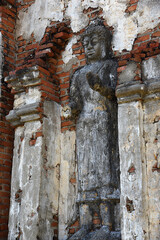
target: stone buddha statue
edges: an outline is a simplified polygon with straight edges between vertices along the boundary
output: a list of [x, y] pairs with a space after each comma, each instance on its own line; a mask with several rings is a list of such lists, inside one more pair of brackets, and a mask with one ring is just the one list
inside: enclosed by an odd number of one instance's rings
[[[82, 40], [86, 56], [87, 64], [75, 72], [71, 80], [70, 93], [70, 101], [68, 105], [62, 109], [64, 117], [76, 117], [76, 149], [78, 168], [78, 193], [77, 204], [79, 204], [80, 226], [80, 230], [71, 237], [70, 240], [81, 239], [103, 240], [108, 239], [120, 239], [120, 233], [114, 231], [114, 207], [119, 200], [119, 166], [118, 145], [117, 122], [117, 104], [115, 94], [115, 90], [117, 78], [117, 62], [111, 58], [111, 40], [112, 36], [109, 30], [99, 20], [91, 23], [82, 36]], [[101, 220], [101, 227], [98, 229], [93, 229], [93, 215], [96, 210]]]

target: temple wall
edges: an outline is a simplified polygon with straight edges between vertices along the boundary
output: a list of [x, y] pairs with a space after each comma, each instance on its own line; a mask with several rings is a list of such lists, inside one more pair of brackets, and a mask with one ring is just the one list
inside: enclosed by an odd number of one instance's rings
[[[68, 236], [72, 236], [79, 228], [79, 215], [76, 203], [77, 193], [77, 171], [75, 122], [71, 119], [64, 119], [61, 113], [61, 108], [69, 103], [69, 89], [71, 76], [79, 67], [83, 67], [86, 63], [84, 52], [80, 38], [81, 34], [91, 21], [98, 17], [104, 22], [105, 26], [109, 28], [113, 36], [112, 45], [113, 55], [118, 63], [118, 80], [116, 92], [118, 107], [118, 121], [120, 165], [121, 171], [121, 199], [120, 203], [121, 213], [121, 228], [122, 240], [137, 239], [153, 240], [160, 239], [159, 223], [160, 219], [159, 209], [160, 193], [158, 188], [160, 179], [159, 146], [159, 116], [160, 46], [160, 0], [126, 0], [118, 1], [64, 0], [60, 1], [56, 0], [2, 0], [0, 7], [1, 16], [0, 21], [0, 79], [1, 83], [0, 88], [0, 127], [1, 131], [0, 138], [0, 180], [1, 186], [0, 190], [1, 204], [0, 239], [7, 239], [7, 231], [10, 190], [9, 186], [11, 181], [11, 193], [9, 231], [8, 239], [34, 240], [39, 239], [45, 240], [52, 239], [66, 240]], [[95, 211], [93, 226], [99, 226], [101, 221]], [[14, 143], [14, 152], [12, 161], [12, 146]], [[12, 162], [12, 179], [10, 180]], [[15, 132], [13, 141], [13, 130]]]

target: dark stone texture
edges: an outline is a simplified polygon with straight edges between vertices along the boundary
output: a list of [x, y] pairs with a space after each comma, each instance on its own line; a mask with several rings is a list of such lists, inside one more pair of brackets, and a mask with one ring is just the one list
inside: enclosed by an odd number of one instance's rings
[[[119, 165], [117, 123], [117, 103], [115, 95], [115, 90], [117, 78], [117, 64], [115, 60], [108, 58], [112, 55], [110, 53], [111, 33], [99, 22], [90, 25], [83, 35], [83, 43], [87, 60], [87, 65], [75, 72], [71, 81], [70, 94], [70, 100], [69, 107], [71, 108], [72, 116], [77, 116], [76, 131], [77, 159], [78, 163], [78, 202], [80, 205], [80, 223], [82, 228], [92, 229], [92, 220], [94, 208], [97, 208], [102, 222], [102, 228], [91, 235], [94, 235], [89, 239], [109, 239], [110, 232], [108, 226], [112, 229], [114, 229], [114, 214], [112, 210], [114, 203], [119, 201]], [[83, 239], [81, 235], [81, 228], [80, 231], [71, 237], [70, 239]]]

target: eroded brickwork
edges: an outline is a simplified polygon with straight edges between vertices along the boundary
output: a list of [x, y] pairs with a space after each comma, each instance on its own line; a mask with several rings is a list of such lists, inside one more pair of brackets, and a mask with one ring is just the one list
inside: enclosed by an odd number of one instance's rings
[[12, 108], [13, 102], [13, 97], [10, 92], [5, 82], [4, 83], [4, 78], [8, 75], [9, 71], [15, 69], [15, 49], [14, 32], [15, 28], [16, 14], [15, 1], [1, 1], [0, 8], [0, 68], [0, 239], [7, 239], [8, 231], [8, 220], [10, 201], [10, 196], [11, 174], [12, 161], [13, 141], [13, 131], [10, 125], [6, 120], [5, 117], [9, 112]]

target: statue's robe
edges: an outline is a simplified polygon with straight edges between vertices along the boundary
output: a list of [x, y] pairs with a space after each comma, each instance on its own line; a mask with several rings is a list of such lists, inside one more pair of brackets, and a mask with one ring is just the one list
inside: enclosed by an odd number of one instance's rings
[[70, 102], [69, 104], [72, 110], [72, 113], [78, 114], [76, 126], [76, 150], [78, 165], [78, 201], [82, 202], [89, 201], [96, 201], [101, 200], [114, 199], [119, 192], [119, 168], [117, 127], [117, 105], [115, 96], [111, 98], [102, 95], [97, 91], [92, 89], [89, 85], [86, 76], [88, 72], [95, 74], [97, 74], [104, 88], [109, 88], [114, 91], [116, 86], [117, 72], [117, 65], [115, 61], [110, 59], [108, 60], [97, 62], [89, 64], [78, 70], [74, 74], [71, 81], [70, 94]]

